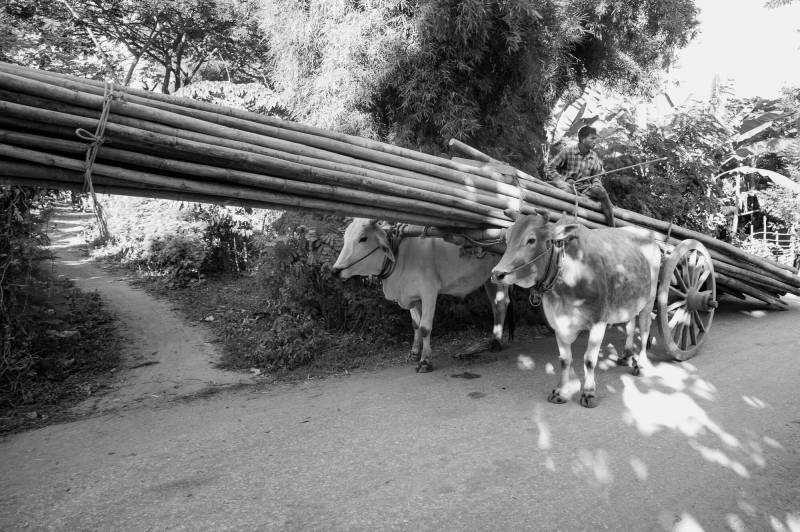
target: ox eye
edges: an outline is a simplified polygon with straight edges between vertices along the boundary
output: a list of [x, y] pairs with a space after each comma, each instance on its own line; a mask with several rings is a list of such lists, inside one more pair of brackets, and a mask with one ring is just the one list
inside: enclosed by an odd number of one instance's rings
[[536, 239], [532, 237], [527, 240], [527, 245], [534, 245], [536, 241]]
[[359, 243], [362, 243], [367, 241], [367, 237], [366, 236], [363, 236], [359, 239]]

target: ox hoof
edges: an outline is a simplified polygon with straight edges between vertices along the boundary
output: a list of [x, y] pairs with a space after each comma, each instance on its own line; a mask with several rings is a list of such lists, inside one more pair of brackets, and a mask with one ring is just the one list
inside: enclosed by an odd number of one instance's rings
[[598, 404], [597, 397], [593, 394], [582, 393], [580, 400], [581, 406], [588, 408], [595, 408]]
[[640, 366], [636, 365], [634, 365], [632, 369], [632, 375], [637, 377], [642, 375], [642, 369]]
[[504, 347], [500, 341], [495, 338], [493, 338], [490, 342], [489, 346], [489, 350], [492, 352], [496, 352], [500, 351], [504, 349]]
[[427, 360], [420, 360], [416, 368], [416, 372], [419, 373], [424, 373], [431, 372], [433, 369], [433, 365]]
[[616, 364], [619, 366], [630, 366], [630, 361], [633, 359], [634, 353], [630, 350], [625, 349], [622, 356], [617, 359]]
[[548, 402], [556, 404], [564, 404], [568, 401], [563, 397], [561, 396], [558, 389], [554, 389], [547, 398]]
[[414, 351], [410, 351], [406, 358], [406, 363], [413, 361], [419, 361], [420, 357], [419, 353], [415, 353]]

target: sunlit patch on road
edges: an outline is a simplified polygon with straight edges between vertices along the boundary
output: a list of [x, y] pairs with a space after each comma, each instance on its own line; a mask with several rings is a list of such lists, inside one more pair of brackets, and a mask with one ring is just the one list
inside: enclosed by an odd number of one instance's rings
[[751, 396], [742, 396], [743, 401], [748, 405], [754, 408], [761, 409], [768, 408], [769, 406], [767, 403], [755, 397]]
[[532, 357], [525, 355], [519, 355], [517, 361], [517, 365], [520, 370], [533, 370], [535, 367], [535, 363]]
[[646, 481], [648, 476], [648, 468], [644, 461], [634, 456], [630, 458], [630, 464], [637, 478], [641, 481]]

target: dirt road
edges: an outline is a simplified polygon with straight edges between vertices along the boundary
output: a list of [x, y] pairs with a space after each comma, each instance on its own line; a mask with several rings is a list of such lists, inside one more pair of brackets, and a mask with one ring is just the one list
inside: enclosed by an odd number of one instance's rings
[[84, 414], [133, 407], [146, 404], [151, 406], [204, 392], [210, 389], [254, 382], [249, 375], [220, 370], [214, 366], [220, 357], [202, 324], [185, 322], [172, 308], [169, 302], [157, 300], [126, 282], [125, 274], [107, 271], [92, 263], [85, 252], [85, 243], [82, 232], [85, 221], [93, 218], [92, 214], [75, 212], [68, 207], [62, 206], [56, 209], [48, 234], [56, 258], [53, 264], [55, 274], [68, 277], [83, 291], [97, 291], [111, 311], [115, 314], [121, 326], [120, 332], [127, 339], [123, 355], [123, 363], [117, 379], [109, 393], [93, 397], [76, 407], [75, 412]]
[[[436, 372], [416, 375], [411, 366], [290, 385], [253, 385], [194, 400], [145, 403], [70, 423], [10, 436], [0, 442], [0, 530], [212, 530], [345, 530], [718, 531], [800, 531], [800, 363], [800, 299], [788, 298], [789, 312], [763, 312], [759, 306], [727, 302], [721, 306], [702, 354], [686, 364], [661, 363], [653, 374], [636, 378], [604, 358], [598, 372], [600, 407], [586, 410], [574, 400], [565, 405], [552, 405], [544, 399], [555, 383], [556, 344], [550, 336], [471, 362], [455, 361], [440, 355]], [[611, 331], [606, 340], [621, 349], [621, 335]], [[530, 370], [518, 369], [521, 356]]]

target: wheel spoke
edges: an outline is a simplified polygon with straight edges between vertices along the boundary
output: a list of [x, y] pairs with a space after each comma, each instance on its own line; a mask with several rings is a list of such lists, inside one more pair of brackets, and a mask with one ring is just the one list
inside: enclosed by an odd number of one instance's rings
[[683, 324], [681, 324], [677, 331], [678, 333], [676, 343], [681, 350], [685, 350], [685, 345], [686, 331], [687, 327]]
[[689, 336], [691, 327], [689, 326], [691, 325], [686, 325], [683, 330], [682, 332], [681, 341], [681, 348], [682, 350], [686, 350], [690, 345]]
[[711, 270], [709, 269], [704, 269], [703, 271], [693, 286], [697, 289], [701, 288], [710, 274], [711, 274]]
[[676, 324], [672, 330], [672, 333], [673, 339], [678, 346], [682, 335], [683, 325], [679, 323], [680, 324]]
[[687, 295], [686, 291], [682, 291], [678, 289], [678, 288], [674, 286], [670, 286], [669, 289], [669, 293], [670, 295], [674, 295], [681, 299], [685, 299]]
[[705, 333], [706, 331], [706, 326], [699, 312], [700, 311], [695, 310], [693, 312], [692, 310], [693, 321], [698, 325], [700, 332]]
[[693, 319], [692, 319], [688, 328], [689, 330], [689, 341], [691, 346], [697, 345], [698, 342], [697, 325]]
[[687, 320], [688, 313], [685, 307], [683, 308], [678, 308], [670, 319], [669, 324], [670, 328], [673, 328], [680, 324], [684, 325], [690, 320]]
[[671, 303], [667, 308], [667, 312], [677, 311], [676, 310], [682, 307], [685, 307], [686, 303], [685, 299], [679, 299]]
[[688, 280], [688, 285], [693, 287], [696, 276], [697, 260], [697, 254], [695, 250], [690, 250], [688, 254], [686, 259], [687, 271], [687, 275], [686, 280]]
[[677, 286], [685, 293], [688, 292], [688, 287], [684, 279], [683, 272], [683, 268], [676, 267], [674, 273], [674, 278], [675, 276]]

